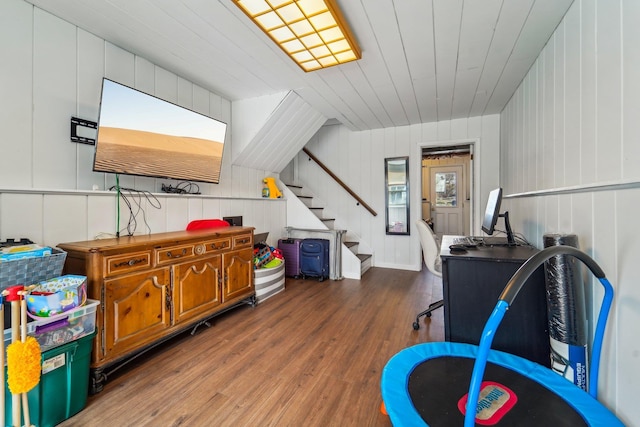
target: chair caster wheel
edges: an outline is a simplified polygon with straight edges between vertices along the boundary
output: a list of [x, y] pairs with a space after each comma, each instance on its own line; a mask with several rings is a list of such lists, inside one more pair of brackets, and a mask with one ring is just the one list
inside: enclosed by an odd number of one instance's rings
[[413, 329], [415, 330], [419, 330], [420, 326], [418, 322], [417, 321], [413, 323]]

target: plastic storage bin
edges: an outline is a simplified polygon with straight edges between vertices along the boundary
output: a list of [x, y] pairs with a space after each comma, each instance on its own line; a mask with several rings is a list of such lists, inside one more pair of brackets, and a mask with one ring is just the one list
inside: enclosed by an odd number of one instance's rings
[[86, 292], [87, 280], [86, 276], [68, 274], [39, 282], [29, 293], [26, 297], [28, 314], [38, 321], [43, 317], [50, 317], [58, 315], [83, 305], [87, 297]]
[[[92, 343], [95, 333], [42, 353], [42, 372], [40, 382], [28, 394], [30, 420], [32, 424], [41, 427], [53, 427], [81, 411], [86, 405], [88, 393], [90, 359], [92, 348]], [[6, 366], [5, 369], [5, 426], [12, 426], [12, 414], [11, 407], [12, 397], [6, 382]], [[25, 424], [22, 419], [20, 425]]]
[[[35, 337], [39, 343], [42, 352], [94, 333], [96, 320], [96, 310], [100, 302], [96, 300], [87, 299], [85, 305], [76, 308], [55, 316], [43, 318], [40, 320], [32, 321], [27, 324], [27, 331], [28, 335]], [[4, 331], [5, 348], [11, 343], [12, 339], [11, 328]]]

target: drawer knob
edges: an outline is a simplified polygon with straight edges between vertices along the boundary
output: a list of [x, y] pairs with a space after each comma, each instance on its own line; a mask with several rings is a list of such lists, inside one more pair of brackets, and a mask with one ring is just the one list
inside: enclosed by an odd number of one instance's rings
[[170, 251], [167, 252], [167, 257], [172, 258], [179, 258], [185, 255], [186, 255], [187, 251], [186, 249], [187, 248], [183, 249], [181, 253], [176, 255], [172, 254], [172, 252]]
[[137, 264], [143, 263], [147, 262], [145, 258], [140, 258], [136, 259], [132, 259], [118, 263], [114, 264], [114, 267], [117, 268], [127, 266], [133, 266]]

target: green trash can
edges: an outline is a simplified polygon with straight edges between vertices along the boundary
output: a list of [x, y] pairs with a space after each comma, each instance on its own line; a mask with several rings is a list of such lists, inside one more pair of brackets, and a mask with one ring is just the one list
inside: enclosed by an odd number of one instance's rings
[[[78, 413], [85, 407], [88, 394], [90, 357], [92, 349], [92, 344], [95, 332], [86, 336], [46, 351], [42, 352], [42, 368], [40, 382], [28, 394], [30, 422], [37, 427], [52, 427]], [[5, 426], [12, 426], [12, 411], [11, 406], [12, 396], [8, 388], [5, 366]], [[24, 417], [24, 407], [21, 412]], [[20, 425], [25, 425], [22, 419]]]

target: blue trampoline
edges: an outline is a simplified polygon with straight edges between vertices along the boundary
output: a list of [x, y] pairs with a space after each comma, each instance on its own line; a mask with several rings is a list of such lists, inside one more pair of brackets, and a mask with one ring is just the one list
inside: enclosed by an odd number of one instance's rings
[[[479, 345], [448, 342], [419, 344], [403, 350], [392, 357], [382, 372], [381, 388], [384, 405], [394, 426], [454, 426], [463, 424], [467, 427], [478, 425], [523, 426], [599, 426], [614, 427], [623, 425], [610, 411], [597, 401], [599, 361], [606, 322], [613, 297], [613, 288], [598, 265], [586, 254], [570, 246], [553, 246], [539, 252], [522, 265], [507, 284], [485, 326]], [[546, 367], [517, 356], [491, 349], [493, 337], [505, 313], [530, 275], [549, 258], [558, 255], [570, 255], [582, 261], [600, 281], [605, 291], [596, 327], [591, 358], [589, 392], [585, 391]]]

